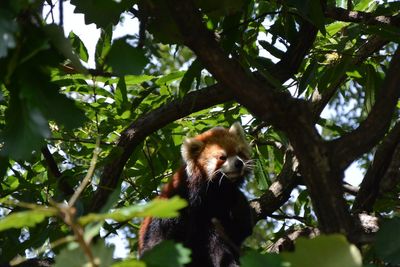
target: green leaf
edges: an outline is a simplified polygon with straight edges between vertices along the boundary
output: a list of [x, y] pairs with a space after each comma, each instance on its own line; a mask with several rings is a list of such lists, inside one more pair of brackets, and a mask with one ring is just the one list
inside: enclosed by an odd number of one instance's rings
[[268, 179], [266, 174], [265, 173], [265, 166], [263, 166], [262, 161], [262, 159], [258, 159], [256, 162], [255, 170], [255, 176], [257, 183], [257, 185], [258, 189], [263, 191], [267, 189], [268, 189]]
[[102, 69], [104, 65], [104, 61], [111, 48], [112, 32], [112, 27], [108, 27], [106, 28], [101, 30], [100, 35], [100, 37], [96, 44], [95, 54], [95, 58], [96, 68], [98, 69]]
[[177, 267], [184, 266], [184, 264], [189, 263], [191, 259], [190, 258], [191, 251], [180, 244], [176, 244], [169, 240], [162, 242], [154, 247], [152, 250], [148, 251], [143, 255], [142, 260], [145, 262], [147, 267]]
[[0, 220], [0, 231], [3, 231], [12, 228], [32, 227], [37, 224], [42, 222], [45, 218], [56, 215], [57, 211], [53, 209], [37, 209], [33, 210], [11, 213]]
[[380, 228], [376, 235], [375, 245], [375, 249], [379, 257], [391, 264], [400, 264], [400, 218], [397, 217], [392, 219], [384, 221], [380, 227]]
[[321, 32], [324, 36], [326, 34], [325, 25], [325, 18], [321, 4], [319, 0], [307, 0], [303, 1], [291, 0], [287, 0], [288, 4], [296, 8], [302, 16], [312, 22]]
[[303, 73], [303, 74], [300, 80], [298, 92], [298, 96], [300, 96], [308, 87], [315, 79], [316, 73], [318, 69], [318, 64], [316, 60], [312, 60]]
[[85, 23], [88, 24], [95, 23], [98, 27], [105, 28], [111, 24], [116, 25], [119, 21], [120, 16], [122, 12], [133, 6], [137, 2], [134, 0], [122, 0], [118, 1], [108, 0], [87, 0], [83, 1], [77, 0], [71, 0], [71, 4], [76, 7], [74, 11], [76, 13], [83, 13], [85, 17]]
[[88, 62], [89, 54], [88, 56], [88, 51], [86, 47], [78, 35], [71, 31], [69, 35], [69, 39], [71, 40], [72, 44], [73, 47], [78, 54], [81, 60], [85, 61], [83, 62]]
[[130, 260], [126, 260], [112, 264], [111, 267], [146, 267], [146, 264], [144, 262], [132, 259], [128, 259]]
[[126, 85], [124, 77], [121, 77], [118, 82], [117, 85], [117, 87], [115, 91], [115, 95], [114, 97], [116, 106], [118, 111], [118, 115], [121, 115], [123, 111], [124, 111], [128, 104], [128, 100], [127, 93]]
[[178, 197], [174, 197], [170, 199], [156, 199], [144, 205], [136, 205], [118, 209], [110, 213], [102, 214], [96, 214], [92, 213], [85, 216], [79, 217], [79, 222], [84, 225], [90, 222], [98, 221], [108, 219], [110, 219], [123, 222], [135, 217], [144, 217], [149, 216], [163, 218], [170, 218], [175, 217], [179, 215], [179, 210], [187, 206], [186, 201]]
[[308, 267], [312, 266], [325, 267], [362, 267], [362, 259], [359, 250], [353, 245], [348, 243], [344, 236], [336, 234], [337, 235], [322, 235], [315, 238], [314, 239], [300, 238], [296, 241], [296, 247], [294, 252], [290, 253], [286, 252], [282, 254], [283, 259], [289, 262], [291, 267]]
[[70, 60], [73, 65], [79, 72], [84, 73], [86, 72], [86, 70], [81, 63], [78, 57], [74, 52], [71, 42], [64, 36], [64, 33], [63, 28], [57, 25], [53, 24], [49, 25], [48, 25], [44, 28], [45, 32], [50, 39], [52, 43], [62, 55], [66, 58]]
[[276, 254], [261, 254], [255, 251], [247, 251], [244, 256], [243, 255], [240, 259], [241, 267], [267, 267], [265, 266], [272, 267], [281, 267], [282, 262], [280, 256]]
[[12, 158], [17, 159], [25, 159], [30, 157], [33, 150], [40, 148], [43, 142], [43, 137], [49, 137], [50, 132], [47, 121], [40, 110], [36, 107], [32, 107], [27, 105], [16, 96], [12, 95], [9, 107], [6, 111], [6, 126], [2, 134], [2, 138], [4, 142], [4, 146], [1, 151], [1, 155], [8, 155]]
[[148, 15], [151, 19], [147, 20], [147, 29], [156, 39], [162, 43], [169, 44], [183, 44], [183, 39], [181, 35], [180, 31], [177, 26], [169, 11], [169, 8], [166, 1], [152, 1], [142, 1], [142, 9], [150, 11]]
[[[54, 267], [78, 267], [89, 266], [87, 257], [84, 253], [82, 248], [73, 243], [72, 243], [70, 247], [64, 248], [55, 258], [55, 263]], [[99, 263], [98, 267], [108, 267], [112, 265], [113, 259], [113, 255], [114, 247], [105, 245], [103, 240], [99, 240], [95, 245], [91, 247], [91, 251], [94, 257], [96, 262]]]
[[179, 93], [180, 97], [182, 97], [191, 89], [191, 85], [192, 85], [195, 79], [200, 79], [201, 71], [203, 69], [202, 65], [198, 59], [196, 59], [190, 66], [184, 75], [180, 83], [179, 88]]
[[125, 77], [125, 82], [127, 86], [135, 85], [140, 84], [144, 82], [149, 81], [155, 78], [154, 76], [146, 75], [128, 75], [126, 76]]
[[149, 62], [148, 58], [145, 55], [143, 50], [135, 48], [130, 45], [126, 43], [125, 39], [119, 39], [114, 41], [108, 54], [105, 61], [109, 66], [111, 66], [114, 72], [119, 75], [126, 75], [131, 74], [136, 75], [141, 74], [144, 68]]
[[349, 25], [351, 23], [345, 22], [337, 22], [336, 20], [336, 22], [329, 24], [326, 28], [326, 30], [329, 36], [333, 36], [334, 35], [341, 30]]
[[184, 71], [177, 71], [168, 74], [161, 77], [156, 80], [156, 84], [162, 86], [160, 85], [165, 85], [170, 83], [183, 77], [186, 72]]

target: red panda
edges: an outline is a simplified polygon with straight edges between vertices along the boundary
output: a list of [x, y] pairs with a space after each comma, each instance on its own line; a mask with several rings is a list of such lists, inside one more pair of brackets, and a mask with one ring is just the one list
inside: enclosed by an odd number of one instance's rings
[[163, 187], [160, 198], [168, 198], [177, 195], [187, 200], [188, 206], [180, 211], [179, 217], [170, 219], [145, 218], [139, 231], [139, 256], [162, 241], [167, 239], [182, 243], [192, 251], [191, 257], [193, 261], [187, 266], [196, 267], [228, 267], [239, 266], [239, 248], [246, 237], [252, 233], [253, 224], [250, 207], [244, 194], [240, 191], [240, 187], [243, 183], [245, 176], [251, 173], [251, 152], [250, 147], [245, 138], [243, 130], [239, 123], [234, 123], [230, 128], [216, 127], [192, 138], [186, 139], [181, 147], [181, 152], [184, 164], [173, 176], [170, 182]]

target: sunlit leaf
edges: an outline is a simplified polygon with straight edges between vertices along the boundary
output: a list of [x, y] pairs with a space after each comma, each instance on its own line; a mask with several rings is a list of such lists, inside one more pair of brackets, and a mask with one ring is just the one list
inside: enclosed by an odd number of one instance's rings
[[175, 244], [174, 242], [168, 240], [162, 242], [154, 247], [152, 250], [148, 251], [143, 255], [142, 259], [146, 264], [147, 267], [177, 267], [184, 266], [184, 264], [189, 263], [191, 259], [190, 258], [191, 251], [180, 244], [179, 243]]
[[[88, 256], [85, 254], [83, 249], [76, 244], [71, 244], [74, 246], [67, 247], [62, 250], [55, 258], [55, 263], [54, 267], [77, 267], [90, 266], [89, 263]], [[110, 267], [113, 261], [113, 257], [114, 246], [106, 246], [104, 242], [101, 240], [94, 245], [90, 247], [92, 253], [94, 257], [95, 262], [97, 263], [99, 267]]]
[[45, 218], [57, 215], [57, 211], [53, 209], [34, 209], [36, 210], [31, 210], [11, 213], [0, 220], [0, 231], [3, 231], [12, 228], [32, 227], [37, 224], [42, 222]]
[[71, 31], [69, 35], [69, 39], [72, 41], [72, 45], [75, 50], [78, 54], [81, 60], [85, 61], [86, 62], [88, 61], [89, 57], [88, 51], [85, 45], [79, 37], [75, 33]]
[[132, 259], [127, 259], [129, 260], [126, 260], [112, 264], [111, 267], [146, 267], [146, 264], [144, 262]]
[[179, 215], [178, 211], [183, 208], [187, 205], [186, 201], [178, 197], [174, 197], [170, 199], [156, 199], [150, 202], [145, 205], [136, 205], [118, 209], [110, 213], [104, 214], [90, 214], [83, 216], [78, 219], [81, 224], [86, 224], [90, 222], [103, 220], [108, 219], [112, 219], [116, 221], [126, 221], [132, 218], [137, 217], [144, 217], [149, 216], [163, 218], [168, 218], [175, 217]]
[[177, 72], [170, 73], [157, 79], [156, 82], [157, 85], [163, 85], [168, 84], [183, 77], [186, 72], [184, 71], [175, 71]]
[[330, 235], [328, 236], [322, 235], [312, 239], [300, 238], [296, 240], [295, 251], [291, 253], [287, 252], [281, 254], [284, 260], [289, 262], [291, 267], [308, 267], [312, 266], [325, 267], [362, 267], [362, 260], [361, 255], [356, 246], [349, 244], [344, 236], [340, 235]]
[[280, 256], [277, 254], [261, 254], [255, 251], [247, 251], [240, 259], [241, 267], [266, 267], [264, 266], [273, 267], [281, 267], [282, 265]]

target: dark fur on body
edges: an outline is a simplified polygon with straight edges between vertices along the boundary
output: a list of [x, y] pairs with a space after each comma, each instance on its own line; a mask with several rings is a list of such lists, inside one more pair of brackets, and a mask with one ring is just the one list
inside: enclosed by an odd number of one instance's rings
[[[182, 167], [174, 178], [178, 176], [183, 178], [178, 181], [174, 179], [166, 187], [160, 196], [167, 198], [178, 195], [188, 201], [188, 207], [182, 210], [178, 218], [168, 219], [162, 219], [150, 218], [142, 237], [142, 243], [141, 254], [163, 240], [172, 240], [183, 243], [184, 245], [192, 250], [192, 263], [187, 266], [193, 267], [217, 267], [215, 266], [228, 267], [239, 266], [238, 260], [239, 256], [237, 249], [240, 247], [245, 238], [251, 234], [253, 224], [251, 218], [251, 213], [249, 205], [246, 198], [239, 188], [243, 182], [243, 178], [239, 179], [233, 183], [220, 175], [209, 181], [200, 177], [188, 177], [184, 167]], [[212, 222], [217, 219], [222, 228], [223, 232]]]
[[160, 198], [170, 198], [177, 195], [188, 201], [188, 206], [180, 211], [180, 217], [169, 219], [146, 218], [142, 224], [139, 234], [139, 252], [140, 256], [165, 239], [181, 243], [192, 250], [192, 262], [187, 266], [194, 267], [230, 267], [239, 266], [239, 249], [244, 239], [251, 234], [253, 225], [250, 208], [246, 198], [240, 189], [246, 175], [251, 172], [250, 148], [247, 142], [242, 127], [236, 122], [228, 129], [220, 127], [216, 127], [193, 138], [186, 139], [181, 147], [182, 157], [185, 164], [174, 174], [171, 180], [161, 191]]

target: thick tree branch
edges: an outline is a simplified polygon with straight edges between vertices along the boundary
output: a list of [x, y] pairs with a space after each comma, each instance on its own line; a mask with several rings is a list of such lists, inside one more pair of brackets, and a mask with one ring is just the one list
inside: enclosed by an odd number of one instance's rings
[[360, 23], [368, 25], [381, 25], [385, 26], [389, 25], [394, 26], [400, 26], [400, 16], [382, 16], [384, 15], [376, 16], [371, 13], [359, 11], [352, 11], [337, 7], [330, 7], [325, 10], [325, 16], [333, 19], [339, 21]]
[[392, 157], [390, 164], [381, 182], [381, 184], [379, 190], [379, 195], [382, 195], [388, 192], [389, 192], [393, 191], [400, 182], [400, 141], [396, 146], [394, 151]]
[[349, 235], [354, 229], [348, 208], [342, 196], [343, 192], [340, 181], [341, 172], [331, 169], [328, 157], [328, 149], [314, 127], [309, 108], [305, 102], [292, 98], [287, 94], [281, 93], [267, 84], [260, 83], [244, 71], [237, 61], [228, 57], [221, 49], [212, 34], [204, 26], [199, 12], [189, 0], [176, 0], [169, 3], [172, 14], [187, 44], [201, 60], [203, 64], [217, 79], [234, 93], [238, 101], [244, 105], [255, 115], [286, 133], [290, 140], [300, 164], [300, 169], [309, 190], [320, 225], [322, 231], [328, 233], [341, 232]]
[[360, 189], [356, 197], [352, 208], [353, 212], [359, 212], [364, 211], [368, 212], [372, 211], [373, 205], [375, 201], [378, 196], [380, 190], [382, 179], [388, 175], [384, 175], [387, 172], [388, 168], [392, 161], [392, 157], [400, 142], [400, 123], [398, 123], [391, 131], [386, 137], [382, 143], [378, 148], [375, 154], [374, 160], [367, 172], [360, 186]]
[[[196, 92], [190, 93], [181, 100], [173, 101], [165, 106], [151, 112], [129, 126], [122, 134], [116, 150], [121, 149], [123, 153], [106, 165], [101, 176], [99, 187], [92, 201], [91, 210], [95, 211], [101, 208], [117, 185], [124, 166], [135, 147], [143, 141], [146, 136], [173, 121], [180, 118], [188, 115], [193, 112], [213, 106], [233, 99], [232, 95], [228, 90], [224, 90], [219, 84], [210, 88], [206, 88]], [[316, 30], [310, 23], [300, 28], [298, 41], [292, 44], [288, 49], [287, 53], [282, 59], [282, 63], [272, 69], [271, 72], [279, 81], [284, 82], [295, 74], [302, 61], [304, 56], [310, 48], [316, 35]], [[299, 37], [308, 36], [304, 40]], [[287, 68], [288, 64], [292, 68]]]
[[192, 1], [170, 1], [169, 5], [172, 15], [176, 21], [185, 40], [186, 45], [191, 48], [202, 62], [205, 67], [211, 72], [218, 81], [234, 93], [237, 101], [245, 106], [255, 115], [260, 117], [264, 120], [280, 128], [287, 127], [286, 119], [287, 115], [299, 109], [300, 101], [296, 101], [287, 94], [278, 91], [268, 84], [260, 82], [246, 72], [239, 63], [235, 59], [229, 58], [220, 47], [212, 33], [206, 29], [200, 17], [199, 11], [192, 5]]
[[330, 145], [333, 150], [335, 156], [335, 160], [334, 164], [343, 170], [352, 162], [357, 158], [374, 147], [384, 135], [390, 125], [391, 119], [400, 95], [400, 76], [398, 72], [400, 68], [400, 49], [397, 49], [393, 57], [388, 70], [377, 100], [367, 118], [362, 122], [358, 128], [336, 140], [332, 141]]

